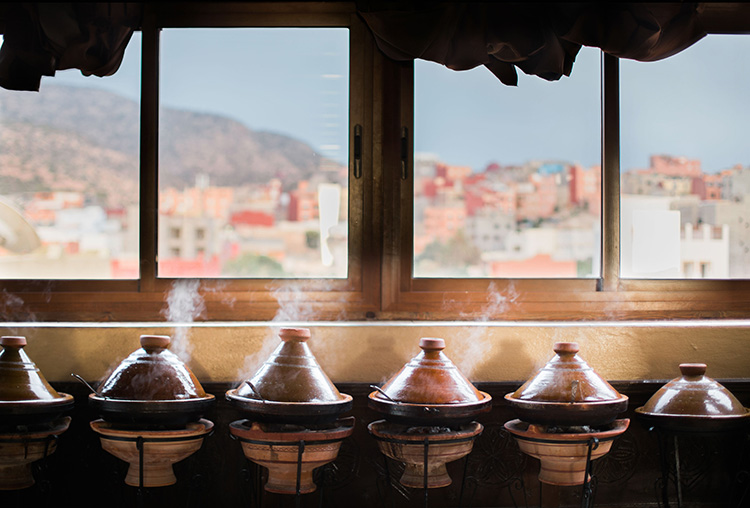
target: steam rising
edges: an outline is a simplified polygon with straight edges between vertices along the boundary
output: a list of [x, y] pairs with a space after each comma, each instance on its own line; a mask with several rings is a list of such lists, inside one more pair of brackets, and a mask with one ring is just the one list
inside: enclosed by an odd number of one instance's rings
[[7, 292], [7, 290], [3, 289], [0, 295], [0, 316], [6, 321], [13, 321], [17, 320], [18, 316], [22, 314], [25, 315], [24, 308], [24, 303], [22, 299], [15, 294]]
[[[197, 318], [205, 316], [206, 309], [204, 300], [199, 291], [201, 285], [200, 280], [184, 279], [175, 281], [167, 296], [167, 308], [162, 310], [162, 314], [171, 322], [178, 323], [192, 323]], [[189, 338], [190, 326], [179, 326], [174, 328], [170, 350], [185, 362], [189, 361], [192, 348]]]
[[[486, 335], [487, 329], [483, 327], [473, 327], [463, 327], [464, 333], [456, 337], [454, 343], [459, 347], [452, 347], [446, 354], [451, 358], [463, 374], [470, 379], [474, 376], [478, 368], [489, 360], [487, 352], [492, 350], [492, 343]], [[481, 316], [473, 320], [479, 322], [488, 322], [505, 314], [518, 298], [519, 294], [512, 282], [505, 293], [498, 291], [497, 287], [493, 281], [489, 287], [487, 301], [481, 309]], [[465, 315], [461, 317], [469, 317]]]
[[[279, 344], [278, 332], [282, 327], [291, 326], [310, 326], [306, 323], [318, 321], [318, 312], [310, 302], [309, 291], [332, 294], [332, 287], [321, 286], [320, 280], [306, 282], [304, 281], [293, 284], [287, 284], [274, 290], [273, 295], [277, 302], [279, 307], [272, 321], [275, 325], [270, 328], [259, 349], [248, 354], [245, 358], [243, 366], [238, 374], [240, 379], [244, 380], [253, 376]], [[345, 301], [343, 295], [340, 299], [328, 300], [333, 307]], [[335, 319], [340, 320], [346, 320], [346, 314], [343, 309]]]
[[[274, 290], [273, 295], [279, 306], [278, 310], [272, 321], [276, 323], [282, 323], [309, 322], [318, 320], [318, 313], [310, 302], [309, 292], [312, 291], [323, 294], [334, 294], [332, 285], [321, 286], [321, 280], [306, 282], [301, 282], [291, 285], [285, 285]], [[340, 305], [341, 310], [334, 320], [346, 320], [346, 313], [343, 305]], [[338, 303], [345, 303], [345, 297], [342, 295], [339, 299], [327, 300], [333, 307]]]

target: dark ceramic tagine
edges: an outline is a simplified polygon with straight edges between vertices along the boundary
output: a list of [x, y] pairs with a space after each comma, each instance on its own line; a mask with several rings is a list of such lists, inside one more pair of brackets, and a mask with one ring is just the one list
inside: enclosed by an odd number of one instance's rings
[[173, 353], [167, 349], [171, 341], [170, 336], [142, 335], [140, 339], [141, 348], [132, 353], [120, 363], [112, 373], [100, 386], [98, 392], [90, 395], [88, 399], [105, 420], [113, 423], [149, 427], [153, 426], [180, 427], [192, 421], [197, 421], [214, 402], [214, 396], [205, 392], [197, 379], [186, 365]]
[[660, 388], [644, 405], [635, 410], [639, 418], [647, 425], [672, 431], [702, 432], [725, 431], [744, 428], [750, 425], [750, 410], [742, 405], [730, 391], [713, 379], [705, 375], [707, 366], [700, 363], [684, 363], [679, 365], [681, 376], [670, 381]]
[[0, 340], [0, 346], [4, 347], [0, 355], [0, 428], [14, 427], [20, 425], [43, 425], [51, 422], [73, 407], [75, 401], [71, 395], [57, 392], [46, 380], [42, 373], [30, 359], [23, 349], [27, 343], [26, 338], [21, 336], [2, 336]]
[[442, 351], [445, 347], [445, 341], [440, 338], [421, 338], [419, 345], [422, 351], [393, 376], [382, 388], [378, 388], [369, 395], [368, 405], [374, 410], [384, 415], [390, 422], [416, 425], [461, 424], [470, 422], [476, 415], [491, 410], [491, 398], [487, 393], [477, 390]]
[[517, 416], [523, 421], [535, 424], [571, 427], [582, 426], [600, 426], [609, 424], [614, 421], [618, 414], [627, 410], [628, 397], [618, 392], [606, 381], [602, 378], [582, 359], [578, 356], [579, 346], [574, 342], [559, 342], [554, 345], [555, 356], [541, 369], [515, 392], [507, 394], [505, 398]]
[[226, 396], [231, 403], [243, 411], [251, 413], [250, 419], [254, 421], [276, 423], [326, 424], [335, 421], [338, 415], [351, 409], [353, 401], [350, 395], [340, 393], [319, 365], [307, 344], [311, 336], [310, 330], [306, 328], [282, 328], [279, 332], [280, 344], [253, 376], [234, 389], [227, 391]]

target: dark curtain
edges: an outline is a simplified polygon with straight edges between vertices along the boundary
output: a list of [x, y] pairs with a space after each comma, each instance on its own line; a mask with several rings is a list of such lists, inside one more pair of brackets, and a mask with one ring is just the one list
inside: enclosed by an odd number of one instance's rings
[[582, 46], [593, 46], [617, 57], [648, 61], [658, 60], [672, 55], [688, 47], [706, 35], [700, 23], [699, 3], [632, 3], [598, 2], [586, 3], [382, 2], [362, 0], [357, 3], [359, 13], [374, 35], [380, 49], [389, 57], [398, 60], [424, 59], [443, 64], [454, 70], [464, 70], [484, 65], [506, 85], [517, 85], [517, 70], [552, 81], [570, 75], [576, 55]]
[[[373, 33], [380, 48], [386, 55], [397, 60], [425, 59], [443, 64], [452, 69], [463, 71], [483, 64], [505, 84], [517, 85], [517, 70], [549, 80], [556, 80], [571, 73], [575, 58], [582, 45], [593, 46], [618, 57], [649, 61], [665, 58], [686, 48], [704, 36], [698, 3], [627, 3], [605, 2], [575, 3], [437, 2], [387, 2], [371, 0], [358, 0], [357, 6], [359, 13]], [[0, 51], [0, 87], [16, 90], [38, 90], [42, 75], [53, 76], [56, 70], [78, 68], [86, 75], [107, 76], [117, 70], [134, 29], [140, 26], [142, 6], [136, 3], [0, 3], [0, 24], [4, 25], [4, 43]]]
[[57, 70], [79, 68], [84, 75], [109, 76], [119, 68], [126, 47], [135, 29], [140, 26], [142, 5], [135, 3], [7, 3], [2, 5], [1, 18], [4, 40], [0, 53], [0, 86], [10, 90], [39, 91], [41, 76], [53, 76]]

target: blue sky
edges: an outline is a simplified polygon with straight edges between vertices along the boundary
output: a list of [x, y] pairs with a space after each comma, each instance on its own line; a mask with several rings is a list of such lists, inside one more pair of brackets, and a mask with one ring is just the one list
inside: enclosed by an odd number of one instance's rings
[[[346, 152], [346, 98], [348, 54], [346, 29], [308, 29], [229, 29], [216, 36], [217, 30], [165, 30], [162, 37], [162, 105], [219, 114], [241, 121], [250, 128], [289, 133], [340, 161]], [[484, 68], [455, 72], [430, 62], [416, 61], [415, 150], [434, 153], [449, 164], [468, 165], [478, 171], [494, 160], [504, 164], [521, 163], [533, 159], [560, 159], [590, 165], [599, 162], [599, 51], [585, 47], [578, 55], [571, 77], [552, 83], [519, 72], [519, 87], [506, 87]], [[663, 153], [701, 159], [705, 171], [714, 171], [739, 163], [750, 166], [750, 146], [745, 129], [750, 110], [745, 88], [750, 79], [750, 36], [709, 36], [684, 52], [657, 63], [621, 61], [622, 169], [647, 166], [649, 154]], [[104, 78], [83, 78], [78, 71], [60, 71], [55, 78], [44, 78], [43, 85], [55, 83], [104, 88], [137, 100], [139, 92], [140, 34], [134, 35], [122, 66], [115, 76]]]

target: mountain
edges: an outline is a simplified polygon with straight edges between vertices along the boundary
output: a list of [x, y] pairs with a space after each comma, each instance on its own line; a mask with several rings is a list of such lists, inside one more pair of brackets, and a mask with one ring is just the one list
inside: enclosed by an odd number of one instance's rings
[[[110, 206], [122, 201], [124, 195], [138, 195], [139, 104], [103, 90], [47, 85], [41, 93], [0, 91], [0, 193], [57, 189], [82, 190], [106, 197]], [[289, 185], [315, 174], [326, 160], [305, 143], [281, 134], [252, 130], [237, 121], [217, 115], [163, 108], [160, 117], [160, 183], [164, 186], [193, 186], [196, 173], [208, 174], [212, 185], [238, 187], [248, 183], [261, 183], [278, 176]]]

